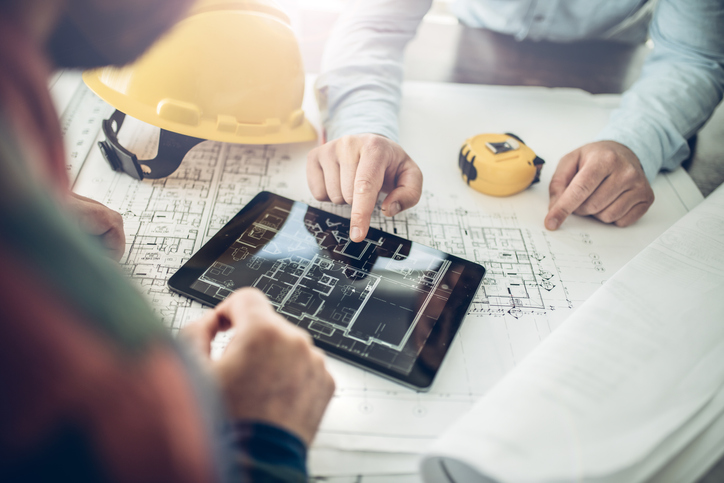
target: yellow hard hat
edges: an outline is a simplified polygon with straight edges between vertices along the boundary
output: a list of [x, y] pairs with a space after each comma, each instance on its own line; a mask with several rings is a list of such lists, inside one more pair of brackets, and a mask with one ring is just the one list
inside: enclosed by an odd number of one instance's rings
[[[164, 137], [172, 144], [179, 145], [178, 136], [163, 134], [163, 130], [192, 137], [180, 144], [191, 145], [186, 151], [203, 140], [250, 144], [272, 144], [310, 141], [316, 139], [316, 131], [305, 117], [302, 107], [305, 80], [301, 54], [288, 17], [273, 2], [266, 0], [199, 0], [186, 17], [157, 42], [151, 49], [134, 63], [121, 68], [109, 67], [87, 71], [83, 76], [85, 83], [100, 97], [123, 113], [162, 129], [159, 156], [169, 158], [163, 145]], [[104, 131], [110, 142], [101, 147], [112, 166], [141, 179], [167, 176], [177, 168], [181, 158], [171, 170], [170, 160], [141, 161], [123, 158], [132, 155], [113, 142], [125, 116], [118, 113], [104, 124]], [[183, 150], [176, 146], [175, 158]]]
[[539, 181], [544, 160], [539, 157], [518, 137], [510, 132], [503, 134], [481, 134], [467, 139], [460, 151], [458, 161], [463, 177], [469, 186], [485, 194], [496, 196], [508, 196], [524, 190], [533, 184]]

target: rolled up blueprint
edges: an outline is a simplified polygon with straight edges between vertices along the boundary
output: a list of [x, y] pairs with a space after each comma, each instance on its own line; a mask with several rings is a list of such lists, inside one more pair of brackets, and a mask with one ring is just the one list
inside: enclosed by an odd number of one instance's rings
[[722, 186], [620, 270], [434, 444], [420, 462], [425, 481], [486, 482], [635, 482], [666, 479], [671, 460], [709, 455], [709, 462], [724, 452], [720, 438], [712, 438], [710, 428], [724, 417], [724, 188]]

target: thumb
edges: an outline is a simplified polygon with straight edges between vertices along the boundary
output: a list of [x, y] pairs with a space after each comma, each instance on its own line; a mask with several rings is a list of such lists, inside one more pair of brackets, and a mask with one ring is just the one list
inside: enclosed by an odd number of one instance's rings
[[395, 187], [387, 196], [381, 205], [381, 209], [386, 216], [393, 216], [404, 210], [415, 206], [419, 201], [422, 193], [423, 177], [422, 173], [418, 166], [410, 159], [398, 174]]
[[226, 321], [224, 316], [214, 309], [210, 309], [202, 317], [191, 323], [186, 325], [180, 332], [181, 337], [185, 339], [194, 351], [199, 354], [202, 358], [207, 359], [210, 357], [211, 349], [211, 343], [218, 333], [229, 328], [230, 324]]

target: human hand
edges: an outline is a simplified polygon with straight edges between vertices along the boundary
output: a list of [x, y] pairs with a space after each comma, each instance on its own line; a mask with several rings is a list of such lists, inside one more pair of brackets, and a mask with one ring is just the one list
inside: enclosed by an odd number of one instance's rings
[[320, 201], [331, 201], [338, 204], [352, 204], [350, 235], [351, 241], [360, 242], [365, 238], [379, 193], [384, 191], [389, 193], [381, 205], [382, 212], [387, 216], [392, 216], [415, 205], [420, 200], [423, 178], [422, 173], [417, 165], [398, 144], [382, 136], [374, 134], [362, 134], [343, 137], [319, 146], [309, 153], [307, 164], [307, 175], [309, 187], [314, 197]]
[[90, 234], [99, 238], [107, 249], [110, 255], [114, 260], [119, 261], [123, 255], [125, 250], [125, 236], [122, 216], [117, 212], [94, 200], [72, 193], [68, 200], [69, 208], [78, 218], [81, 228]]
[[[244, 288], [236, 292], [200, 319], [184, 328], [182, 333], [191, 343], [193, 348], [207, 360], [223, 391], [231, 416], [237, 419], [265, 421], [286, 429], [300, 437], [307, 445], [311, 443], [329, 401], [334, 393], [335, 385], [331, 375], [326, 371], [323, 352], [313, 345], [308, 333], [292, 324], [276, 313], [264, 295], [256, 289]], [[236, 332], [218, 361], [209, 360], [211, 343], [217, 332], [234, 327]]]
[[556, 230], [571, 213], [583, 216], [592, 216], [605, 223], [612, 223], [621, 227], [629, 226], [639, 219], [647, 211], [654, 201], [654, 194], [637, 157], [628, 147], [613, 141], [601, 141], [588, 144], [564, 156], [560, 161], [549, 186], [550, 200], [548, 213], [545, 219], [545, 227], [550, 230]]

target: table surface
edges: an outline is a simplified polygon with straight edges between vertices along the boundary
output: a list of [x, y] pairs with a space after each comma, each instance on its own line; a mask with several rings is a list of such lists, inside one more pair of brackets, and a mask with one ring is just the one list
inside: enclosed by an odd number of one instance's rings
[[[589, 41], [570, 44], [559, 44], [548, 42], [516, 41], [512, 37], [448, 22], [442, 23], [423, 22], [416, 37], [407, 48], [405, 59], [405, 79], [443, 82], [578, 88], [594, 94], [621, 93], [635, 82], [651, 47], [642, 44], [634, 46], [602, 41]], [[724, 182], [724, 103], [717, 110], [698, 135], [694, 155], [684, 166], [705, 197]], [[307, 72], [319, 72], [324, 46], [337, 16], [336, 12], [313, 10], [301, 10], [298, 14], [297, 29]], [[724, 458], [711, 469], [698, 483], [709, 483], [724, 481]]]
[[[409, 44], [405, 57], [405, 79], [415, 80], [496, 85], [514, 85], [579, 88], [594, 94], [621, 93], [635, 82], [650, 48], [644, 44], [634, 46], [604, 41], [590, 41], [568, 44], [561, 44], [549, 42], [516, 41], [512, 37], [456, 24], [442, 24], [423, 22], [415, 39]], [[705, 197], [724, 182], [724, 105], [722, 105], [699, 133], [694, 154], [685, 167]], [[300, 10], [298, 18], [298, 29], [305, 66], [308, 72], [319, 72], [323, 49], [338, 13], [326, 11]]]

